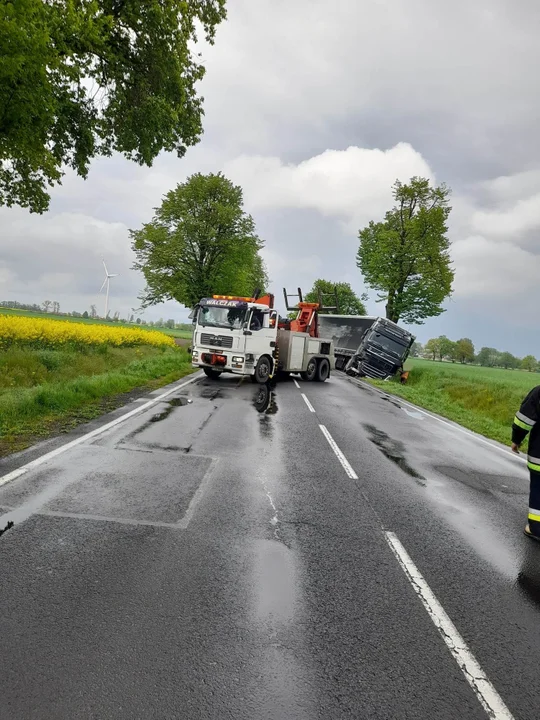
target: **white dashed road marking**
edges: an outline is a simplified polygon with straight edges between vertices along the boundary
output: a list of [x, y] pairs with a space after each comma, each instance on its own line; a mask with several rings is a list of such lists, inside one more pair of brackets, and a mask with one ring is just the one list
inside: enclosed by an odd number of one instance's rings
[[[466, 679], [488, 716], [493, 720], [514, 720], [513, 716], [460, 634], [398, 538], [393, 532], [383, 531], [387, 542], [414, 590], [418, 596]], [[357, 480], [357, 475], [326, 427], [320, 423], [320, 428], [349, 478]], [[425, 415], [472, 436], [477, 437], [466, 430], [447, 422], [408, 403], [403, 403]], [[311, 412], [316, 412], [305, 394], [300, 393]], [[486, 440], [476, 438], [498, 449], [504, 450]]]
[[422, 603], [469, 684], [491, 720], [514, 720], [513, 716], [479, 664], [455, 626], [421, 574], [402, 544], [394, 533], [384, 531], [385, 538], [412, 586]]
[[358, 479], [358, 477], [351, 466], [343, 453], [340, 449], [335, 441], [332, 437], [328, 430], [324, 425], [320, 424], [320, 428], [327, 440], [334, 453], [340, 462], [349, 478], [356, 480]]

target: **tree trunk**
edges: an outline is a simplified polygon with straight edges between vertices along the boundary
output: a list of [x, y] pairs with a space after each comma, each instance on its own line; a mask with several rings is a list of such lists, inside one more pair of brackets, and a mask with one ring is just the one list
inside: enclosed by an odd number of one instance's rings
[[389, 291], [388, 300], [385, 308], [386, 312], [386, 318], [396, 323], [399, 321], [399, 313], [396, 311], [394, 303], [395, 297], [395, 290]]

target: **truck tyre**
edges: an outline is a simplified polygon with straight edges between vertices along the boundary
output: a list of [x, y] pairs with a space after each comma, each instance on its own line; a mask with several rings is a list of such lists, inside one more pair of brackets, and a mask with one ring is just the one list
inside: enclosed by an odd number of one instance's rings
[[302, 372], [301, 375], [302, 379], [306, 381], [312, 381], [316, 379], [317, 371], [317, 361], [315, 358], [311, 358], [308, 362], [307, 366], [306, 371]]
[[206, 376], [211, 379], [213, 380], [217, 380], [220, 376], [222, 371], [218, 371], [210, 368], [205, 367], [203, 370]]
[[262, 384], [266, 383], [270, 377], [272, 370], [272, 364], [270, 358], [267, 356], [262, 356], [257, 363], [254, 374], [255, 382]]
[[327, 359], [324, 358], [320, 360], [318, 365], [317, 370], [316, 380], [320, 382], [325, 382], [328, 378], [330, 374], [330, 365]]

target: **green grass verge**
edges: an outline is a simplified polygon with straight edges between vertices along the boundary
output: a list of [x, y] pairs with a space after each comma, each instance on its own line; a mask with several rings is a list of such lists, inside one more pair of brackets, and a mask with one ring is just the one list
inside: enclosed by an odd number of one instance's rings
[[[36, 366], [36, 355], [55, 367], [33, 385], [32, 376], [22, 368], [17, 379], [17, 386], [0, 387], [0, 456], [25, 448], [38, 440], [59, 432], [65, 432], [79, 424], [121, 405], [126, 399], [125, 394], [139, 388], [143, 392], [172, 382], [192, 372], [191, 359], [185, 350], [179, 348], [162, 350], [150, 348], [144, 350], [131, 348], [110, 350], [104, 355], [98, 352], [85, 355], [60, 351], [49, 351], [48, 355], [42, 351], [18, 351], [20, 360], [26, 355], [26, 370]], [[9, 353], [3, 353], [0, 362], [9, 367], [5, 357]]]
[[484, 368], [473, 366], [465, 366], [414, 359], [408, 362], [406, 368], [411, 371], [406, 385], [401, 385], [398, 378], [386, 382], [370, 381], [371, 383], [387, 392], [403, 398], [417, 405], [456, 422], [473, 431], [505, 444], [510, 442], [512, 420], [523, 399], [530, 389], [540, 383], [540, 378], [537, 374], [493, 368]]

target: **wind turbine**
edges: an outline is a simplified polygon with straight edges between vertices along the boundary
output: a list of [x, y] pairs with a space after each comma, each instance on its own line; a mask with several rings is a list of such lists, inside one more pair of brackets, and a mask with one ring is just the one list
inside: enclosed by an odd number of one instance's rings
[[105, 279], [101, 287], [100, 294], [106, 286], [105, 312], [105, 319], [107, 318], [108, 312], [109, 297], [110, 279], [114, 277], [118, 276], [118, 274], [112, 274], [108, 272], [104, 259], [102, 259], [103, 264], [105, 272]]

